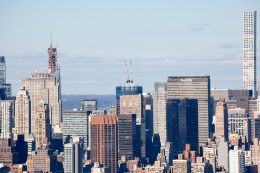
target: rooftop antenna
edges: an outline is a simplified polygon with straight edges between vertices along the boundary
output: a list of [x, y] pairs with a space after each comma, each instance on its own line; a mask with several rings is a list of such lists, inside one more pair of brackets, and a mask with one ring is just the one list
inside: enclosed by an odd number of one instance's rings
[[50, 46], [52, 49], [52, 32], [51, 35], [51, 41]]
[[132, 68], [132, 61], [130, 57], [130, 75], [129, 79], [130, 77], [130, 82], [133, 83], [133, 79]]
[[125, 58], [124, 61], [125, 70], [126, 80], [127, 78], [126, 82], [128, 82], [128, 68], [127, 63]]

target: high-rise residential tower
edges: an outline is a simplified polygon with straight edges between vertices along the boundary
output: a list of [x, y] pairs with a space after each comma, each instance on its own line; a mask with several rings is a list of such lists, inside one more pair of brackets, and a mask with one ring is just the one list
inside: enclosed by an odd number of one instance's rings
[[31, 132], [31, 114], [30, 110], [31, 106], [31, 101], [28, 92], [25, 88], [23, 88], [19, 90], [16, 97], [15, 106], [15, 128], [13, 129], [14, 137], [15, 141], [17, 139], [17, 135], [22, 134], [24, 134], [25, 139], [27, 139], [29, 136]]
[[154, 134], [159, 134], [161, 144], [165, 143], [166, 141], [166, 94], [167, 84], [165, 83], [161, 83], [157, 82], [156, 84], [155, 82], [155, 89], [153, 99], [153, 126]]
[[167, 86], [167, 99], [182, 99], [186, 98], [193, 99], [197, 99], [198, 101], [198, 123], [199, 129], [198, 133], [199, 137], [199, 145], [203, 145], [207, 142], [210, 135], [210, 132], [212, 132], [212, 118], [210, 106], [210, 76], [170, 76], [172, 77], [168, 77]]
[[117, 160], [118, 154], [117, 137], [118, 133], [117, 131], [118, 127], [117, 116], [106, 115], [104, 116], [93, 116], [91, 119], [91, 160], [94, 162], [98, 162], [109, 168], [113, 173], [118, 171], [117, 170], [118, 164], [117, 165], [118, 158]]
[[252, 90], [253, 97], [256, 97], [256, 87], [257, 83], [256, 78], [256, 20], [256, 11], [244, 11], [243, 16], [243, 89]]

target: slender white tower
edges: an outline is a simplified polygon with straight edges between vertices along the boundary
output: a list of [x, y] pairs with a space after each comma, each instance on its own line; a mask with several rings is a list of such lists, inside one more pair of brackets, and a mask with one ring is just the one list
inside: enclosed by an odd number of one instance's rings
[[256, 84], [257, 86], [256, 77], [256, 11], [244, 11], [243, 16], [243, 89], [252, 90], [253, 97], [256, 98]]

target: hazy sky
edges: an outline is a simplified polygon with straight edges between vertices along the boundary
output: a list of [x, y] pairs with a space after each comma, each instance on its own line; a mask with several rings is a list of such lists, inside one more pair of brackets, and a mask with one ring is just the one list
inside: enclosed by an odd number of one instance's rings
[[258, 10], [258, 35], [257, 39], [258, 45], [258, 57], [260, 57], [260, 0], [219, 0], [215, 1], [205, 0], [134, 0], [122, 1], [109, 0], [104, 1], [70, 0], [57, 1], [49, 0], [40, 1], [30, 0], [0, 0], [0, 55], [6, 56], [7, 70], [7, 81], [13, 84], [13, 95], [16, 95], [17, 91], [21, 86], [21, 80], [29, 76], [34, 70], [43, 71], [47, 69], [47, 49], [50, 43], [51, 32], [53, 36], [53, 43], [58, 46], [58, 57], [62, 71], [62, 94], [114, 94], [116, 85], [122, 85], [125, 81], [124, 59], [132, 58], [134, 82], [143, 86], [145, 92], [152, 92], [156, 81], [162, 82], [167, 80], [167, 76], [174, 75], [211, 75], [211, 87], [222, 88], [242, 88], [242, 14], [244, 10]]

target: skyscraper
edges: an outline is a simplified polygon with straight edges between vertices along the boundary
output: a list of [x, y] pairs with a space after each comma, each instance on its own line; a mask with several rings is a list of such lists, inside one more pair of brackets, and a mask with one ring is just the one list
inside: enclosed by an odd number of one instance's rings
[[239, 149], [238, 150], [238, 146], [236, 146], [235, 145], [234, 150], [230, 150], [229, 153], [229, 172], [232, 173], [244, 173], [245, 171], [245, 155], [244, 151], [243, 151]]
[[60, 74], [60, 70], [57, 59], [57, 48], [53, 48], [51, 43], [51, 45], [49, 49], [48, 48], [49, 60], [49, 65], [48, 67], [49, 71], [47, 72], [35, 72], [31, 75], [32, 76], [27, 78], [22, 81], [22, 86], [28, 91], [31, 101], [31, 129], [32, 133], [35, 133], [35, 124], [36, 110], [39, 103], [43, 100], [49, 107], [49, 112], [50, 122], [52, 126], [53, 127], [60, 124], [62, 121], [61, 108], [61, 91]]
[[135, 114], [136, 116], [136, 134], [137, 138], [136, 142], [138, 151], [137, 152], [137, 157], [144, 158], [146, 157], [146, 134], [145, 117], [143, 109], [143, 95], [141, 94], [136, 94], [134, 95], [124, 95], [120, 96], [120, 114]]
[[70, 142], [64, 145], [64, 173], [75, 173], [73, 172], [82, 173], [83, 171], [83, 165], [84, 147], [84, 142], [83, 138], [79, 137], [73, 137]]
[[198, 119], [199, 133], [198, 131], [199, 137], [199, 145], [203, 145], [207, 142], [210, 135], [210, 132], [212, 132], [212, 118], [210, 106], [210, 77], [208, 76], [175, 76], [171, 77], [168, 77], [167, 86], [167, 99], [184, 99], [182, 98], [197, 99], [198, 101]]
[[117, 160], [118, 152], [117, 139], [118, 131], [117, 133], [118, 126], [117, 117], [108, 115], [106, 116], [95, 116], [91, 117], [91, 160], [94, 162], [98, 162], [109, 168], [113, 173], [118, 171], [117, 170], [117, 164], [118, 158]]
[[45, 72], [34, 72], [31, 77], [23, 80], [22, 83], [23, 87], [27, 90], [31, 100], [31, 129], [32, 133], [35, 133], [35, 126], [36, 110], [38, 106], [38, 104], [42, 101], [49, 105], [49, 115], [52, 126], [59, 125], [61, 122], [61, 98], [60, 83], [58, 82], [58, 78], [53, 73]]
[[243, 16], [243, 89], [252, 90], [254, 99], [256, 96], [256, 82], [257, 84], [256, 77], [256, 11], [244, 11]]
[[84, 143], [85, 149], [87, 149], [88, 143], [88, 127], [87, 116], [85, 111], [74, 110], [72, 111], [64, 111], [63, 114], [63, 125], [62, 129], [63, 133], [63, 144], [68, 136], [73, 137], [80, 137], [84, 139]]
[[23, 88], [19, 90], [16, 97], [15, 106], [15, 128], [13, 129], [14, 137], [15, 141], [17, 139], [17, 135], [22, 134], [24, 134], [25, 139], [27, 139], [29, 136], [31, 132], [31, 115], [30, 111], [31, 105], [31, 101], [28, 92], [25, 88]]
[[132, 63], [130, 59], [130, 64], [127, 64], [125, 60], [126, 79], [127, 77], [125, 84], [121, 86], [117, 86], [116, 89], [116, 100], [117, 114], [119, 114], [120, 110], [120, 96], [125, 95], [133, 95], [142, 94], [143, 90], [142, 86], [135, 85], [133, 80], [132, 71]]
[[127, 160], [132, 160], [135, 158], [136, 154], [136, 115], [134, 114], [119, 114], [118, 117], [118, 153], [119, 159], [123, 156], [125, 156]]
[[228, 141], [228, 111], [227, 106], [225, 102], [226, 101], [221, 101], [219, 102], [218, 102], [216, 107], [215, 110], [215, 128], [216, 142], [220, 142], [221, 138], [224, 138], [224, 141]]
[[35, 123], [36, 123], [35, 127], [35, 131], [36, 147], [37, 148], [44, 146], [47, 146], [50, 141], [51, 136], [51, 128], [49, 116], [49, 112], [48, 105], [43, 102], [41, 102], [38, 106], [36, 112], [36, 119]]
[[12, 130], [14, 123], [14, 100], [1, 100], [0, 103], [0, 138], [3, 139], [10, 139], [12, 136]]
[[172, 142], [173, 142], [173, 146], [174, 156], [176, 159], [177, 154], [182, 152], [185, 148], [185, 144], [190, 144], [191, 149], [197, 151], [198, 151], [198, 128], [199, 130], [198, 123], [198, 101], [195, 99], [167, 99], [166, 107], [167, 111], [167, 141]]
[[153, 99], [153, 120], [154, 134], [159, 134], [161, 144], [165, 143], [166, 141], [166, 93], [167, 95], [166, 91], [167, 87], [166, 83], [155, 83], [155, 89]]

